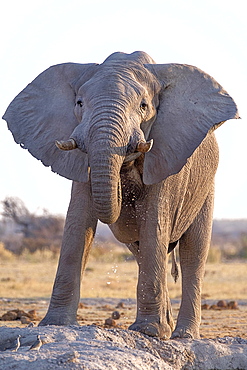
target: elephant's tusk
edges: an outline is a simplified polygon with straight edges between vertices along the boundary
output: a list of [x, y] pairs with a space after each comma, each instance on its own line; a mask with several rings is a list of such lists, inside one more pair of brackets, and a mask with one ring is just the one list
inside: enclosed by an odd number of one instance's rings
[[62, 150], [72, 150], [77, 148], [77, 145], [74, 139], [70, 138], [72, 139], [70, 139], [66, 141], [55, 141], [55, 145], [58, 146], [56, 147]]
[[147, 142], [141, 141], [137, 144], [136, 151], [138, 152], [145, 153], [151, 150], [153, 143], [153, 139], [151, 139], [151, 140]]

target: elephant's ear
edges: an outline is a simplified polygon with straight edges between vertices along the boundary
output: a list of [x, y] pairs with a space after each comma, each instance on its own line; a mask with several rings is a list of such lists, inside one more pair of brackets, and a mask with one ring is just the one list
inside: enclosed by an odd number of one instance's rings
[[12, 101], [7, 109], [3, 118], [7, 121], [8, 127], [12, 133], [16, 142], [29, 151], [33, 156], [42, 161], [45, 166], [50, 166], [53, 171], [67, 178], [84, 182], [88, 181], [88, 162], [87, 155], [83, 153], [78, 149], [71, 151], [62, 151], [55, 147], [55, 140], [66, 140], [71, 134], [78, 123], [74, 114], [75, 96], [76, 96], [75, 89], [79, 80], [82, 85], [83, 80], [87, 80], [92, 75], [95, 68], [95, 64], [84, 64], [67, 63], [56, 65], [49, 68], [42, 73], [32, 82]]
[[151, 151], [145, 154], [143, 182], [148, 185], [160, 182], [169, 176], [179, 172], [192, 154], [209, 132], [217, 127], [226, 120], [234, 118], [239, 118], [236, 105], [232, 99], [214, 79], [200, 70], [194, 67], [186, 65], [173, 64], [155, 65], [150, 64], [145, 67], [155, 75], [160, 82], [162, 87], [156, 121], [153, 124], [149, 137], [153, 139], [154, 141]]

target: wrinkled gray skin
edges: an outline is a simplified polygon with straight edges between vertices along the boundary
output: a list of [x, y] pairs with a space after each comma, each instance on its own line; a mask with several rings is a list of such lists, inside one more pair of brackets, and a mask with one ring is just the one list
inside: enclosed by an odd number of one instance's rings
[[[210, 240], [213, 208], [214, 178], [218, 161], [218, 150], [213, 131], [226, 120], [238, 117], [236, 106], [232, 99], [213, 78], [196, 68], [188, 65], [170, 64], [157, 65], [146, 53], [136, 52], [132, 54], [114, 53], [101, 64], [76, 64], [70, 63], [54, 66], [43, 72], [16, 97], [7, 109], [4, 117], [16, 141], [53, 170], [61, 175], [73, 180], [71, 199], [67, 215], [58, 269], [48, 312], [40, 325], [63, 325], [76, 324], [76, 315], [80, 294], [81, 269], [84, 271], [98, 220], [108, 224], [118, 240], [126, 244], [135, 256], [139, 267], [139, 277], [137, 289], [137, 317], [130, 329], [161, 338], [190, 337], [199, 338], [201, 287]], [[174, 328], [167, 288], [167, 263], [168, 253], [175, 245], [178, 240], [182, 275], [182, 301], [176, 327]], [[73, 138], [77, 148], [72, 150], [61, 150], [55, 146], [55, 140], [61, 142]], [[139, 150], [138, 143], [153, 139], [153, 147], [149, 150]]]

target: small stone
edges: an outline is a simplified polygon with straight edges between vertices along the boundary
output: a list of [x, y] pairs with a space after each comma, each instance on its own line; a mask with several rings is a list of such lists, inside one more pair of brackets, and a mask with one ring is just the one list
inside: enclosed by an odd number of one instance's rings
[[230, 301], [227, 306], [228, 306], [229, 309], [238, 309], [238, 303], [235, 301]]
[[17, 319], [17, 313], [15, 312], [10, 311], [8, 314], [13, 318], [10, 319], [15, 320]]
[[225, 300], [221, 300], [217, 302], [217, 306], [221, 308], [227, 308], [227, 302]]
[[27, 313], [29, 318], [33, 319], [33, 320], [37, 317], [37, 313], [35, 309], [28, 311], [28, 313]]
[[109, 318], [105, 320], [105, 325], [108, 326], [114, 326], [112, 327], [116, 326], [116, 321], [114, 319], [110, 318]]
[[220, 306], [219, 308], [218, 306], [214, 304], [212, 305], [211, 305], [209, 309], [214, 310], [220, 310]]
[[34, 309], [31, 310], [30, 311], [29, 309], [28, 314], [33, 316], [36, 315], [36, 310]]
[[117, 320], [120, 318], [120, 314], [119, 311], [114, 311], [112, 314], [112, 319]]
[[106, 304], [100, 307], [102, 308], [102, 309], [106, 311], [109, 310], [113, 309], [112, 308], [110, 305]]
[[20, 320], [22, 324], [28, 324], [32, 321], [31, 320], [29, 317], [25, 316], [21, 316]]
[[119, 302], [116, 307], [117, 308], [124, 308], [125, 306], [123, 302]]
[[19, 310], [16, 310], [17, 314], [17, 319], [19, 319], [23, 316], [28, 316], [28, 315], [25, 311], [21, 310], [17, 309]]
[[2, 315], [1, 318], [2, 321], [12, 321], [13, 320], [10, 314], [8, 313], [6, 313]]
[[81, 301], [78, 305], [78, 309], [84, 309], [88, 307], [84, 305], [86, 304], [83, 304]]

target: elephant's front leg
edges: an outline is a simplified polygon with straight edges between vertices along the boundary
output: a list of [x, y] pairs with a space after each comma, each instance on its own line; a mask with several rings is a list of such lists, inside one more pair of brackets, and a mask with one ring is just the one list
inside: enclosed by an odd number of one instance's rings
[[90, 183], [80, 183], [74, 182], [72, 186], [71, 198], [69, 208], [67, 214], [59, 262], [51, 299], [48, 311], [45, 317], [40, 323], [40, 325], [66, 325], [77, 324], [76, 317], [80, 294], [81, 269], [84, 269], [95, 232], [97, 220], [92, 214], [92, 202], [90, 192]]
[[137, 260], [139, 268], [139, 274], [137, 290], [137, 312], [136, 321], [131, 325], [129, 329], [142, 332], [146, 335], [169, 339], [174, 328], [170, 302], [168, 295], [167, 284], [167, 249], [165, 245], [159, 241], [158, 231], [155, 227], [154, 235], [150, 235], [150, 231], [147, 227], [146, 230], [140, 238], [139, 246], [135, 242], [135, 256]]

